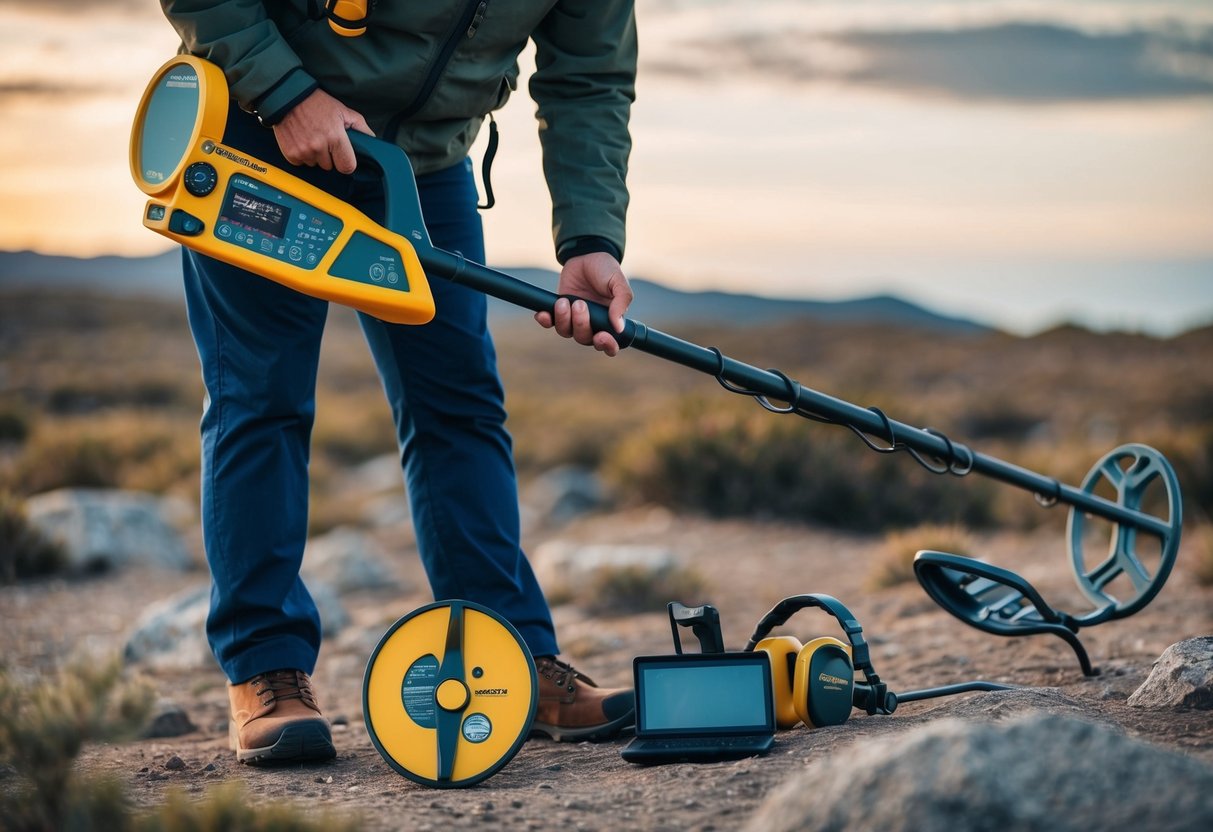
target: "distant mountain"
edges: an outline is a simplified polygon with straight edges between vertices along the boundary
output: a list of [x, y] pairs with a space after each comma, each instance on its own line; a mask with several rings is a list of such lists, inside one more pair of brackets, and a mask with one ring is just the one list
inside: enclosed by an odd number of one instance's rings
[[[751, 326], [802, 318], [921, 327], [958, 334], [987, 332], [990, 328], [971, 320], [943, 315], [897, 297], [885, 295], [838, 301], [824, 301], [772, 298], [716, 291], [684, 292], [639, 278], [631, 279], [636, 298], [629, 316], [657, 327], [693, 323]], [[118, 293], [178, 298], [182, 296], [180, 253], [174, 249], [158, 255], [143, 257], [108, 256], [89, 258], [44, 255], [29, 251], [0, 252], [0, 291], [18, 288], [83, 288]], [[557, 273], [548, 269], [506, 267], [502, 270], [534, 285], [554, 290]], [[491, 298], [491, 315], [500, 321], [530, 316], [531, 312]]]

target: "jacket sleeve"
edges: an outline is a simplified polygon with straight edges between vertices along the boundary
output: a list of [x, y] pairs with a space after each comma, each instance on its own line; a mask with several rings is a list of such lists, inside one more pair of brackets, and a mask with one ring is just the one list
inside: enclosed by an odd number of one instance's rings
[[536, 46], [536, 69], [528, 87], [537, 107], [545, 177], [553, 202], [553, 232], [559, 260], [587, 250], [611, 251], [622, 260], [625, 243], [625, 222], [628, 199], [626, 176], [631, 144], [628, 122], [635, 93], [637, 46], [633, 0], [560, 0], [532, 35]]
[[293, 107], [318, 87], [318, 83], [303, 69], [300, 60], [266, 13], [264, 4], [258, 0], [162, 0], [163, 11], [180, 36], [185, 50], [192, 54], [209, 60], [223, 69], [227, 78], [231, 94], [244, 109], [257, 113], [265, 124], [275, 124]]

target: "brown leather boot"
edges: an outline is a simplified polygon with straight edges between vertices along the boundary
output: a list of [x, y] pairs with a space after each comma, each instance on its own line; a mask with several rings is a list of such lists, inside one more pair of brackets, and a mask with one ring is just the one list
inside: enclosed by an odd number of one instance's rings
[[634, 723], [634, 692], [630, 689], [599, 689], [590, 678], [577, 671], [568, 664], [551, 657], [543, 657], [536, 660], [538, 679], [538, 701], [532, 732], [546, 735], [556, 741], [595, 741], [607, 739]]
[[336, 756], [328, 720], [322, 716], [308, 674], [294, 670], [277, 670], [257, 675], [242, 683], [228, 686], [232, 717], [229, 723], [229, 745], [237, 754], [238, 761], [253, 765], [330, 759]]

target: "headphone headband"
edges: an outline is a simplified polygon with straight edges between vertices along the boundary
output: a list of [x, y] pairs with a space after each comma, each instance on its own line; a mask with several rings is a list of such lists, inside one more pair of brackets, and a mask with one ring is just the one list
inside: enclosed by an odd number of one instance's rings
[[813, 607], [821, 608], [836, 619], [846, 634], [852, 649], [852, 660], [855, 667], [863, 671], [866, 678], [873, 678], [875, 673], [870, 662], [869, 649], [863, 638], [861, 625], [848, 609], [834, 597], [823, 594], [805, 594], [786, 598], [779, 602], [761, 619], [745, 648], [746, 651], [752, 651], [760, 640], [768, 635], [774, 628], [783, 624], [796, 612], [802, 609]]

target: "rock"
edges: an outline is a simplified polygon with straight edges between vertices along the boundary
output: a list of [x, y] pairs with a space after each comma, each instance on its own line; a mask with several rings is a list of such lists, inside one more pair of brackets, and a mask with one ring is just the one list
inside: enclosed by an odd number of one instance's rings
[[540, 475], [526, 490], [526, 502], [529, 508], [537, 513], [543, 521], [555, 526], [562, 525], [581, 515], [606, 507], [609, 503], [607, 493], [600, 478], [592, 471], [576, 466], [558, 466]]
[[169, 760], [165, 762], [164, 766], [165, 770], [176, 771], [182, 770], [186, 767], [184, 762], [178, 755], [173, 755]]
[[[209, 609], [209, 585], [185, 590], [149, 606], [138, 619], [124, 647], [124, 660], [129, 664], [145, 664], [158, 669], [193, 669], [214, 666], [214, 660], [206, 637], [205, 624]], [[319, 609], [324, 637], [336, 636], [349, 622], [349, 617], [336, 592], [322, 582], [315, 582], [308, 587]]]
[[201, 586], [184, 590], [148, 606], [137, 620], [124, 648], [124, 660], [129, 664], [146, 664], [163, 669], [191, 669], [212, 665], [214, 660], [205, 635], [205, 623], [209, 608], [209, 586]]
[[142, 737], [146, 739], [161, 738], [170, 738], [184, 735], [197, 730], [185, 710], [170, 700], [162, 699], [157, 702], [147, 725], [142, 733]]
[[179, 502], [139, 492], [84, 488], [78, 489], [61, 489], [36, 495], [25, 502], [28, 520], [47, 537], [62, 544], [67, 555], [69, 571], [78, 573], [95, 572], [135, 565], [147, 565], [182, 571], [190, 569], [194, 564], [181, 536], [173, 527], [173, 520], [181, 515], [182, 509]]
[[1128, 699], [1128, 705], [1156, 708], [1190, 708], [1202, 710], [1213, 710], [1213, 636], [1204, 636], [1179, 642], [1168, 647], [1154, 664], [1149, 676]]
[[398, 492], [406, 507], [408, 502], [403, 500], [403, 477], [400, 458], [398, 452], [390, 452], [378, 456], [359, 464], [347, 474], [345, 481], [352, 487], [364, 492], [376, 493], [388, 491]]
[[679, 564], [673, 552], [666, 547], [638, 545], [579, 544], [564, 540], [553, 540], [540, 545], [533, 553], [532, 566], [541, 584], [557, 595], [574, 587], [593, 585], [603, 573], [620, 570], [636, 570], [655, 577], [677, 569]]
[[400, 583], [386, 564], [387, 556], [383, 549], [373, 538], [354, 529], [342, 527], [308, 541], [305, 551], [302, 572], [309, 585], [319, 581], [343, 592], [363, 589], [394, 588]]
[[883, 832], [953, 832], [957, 830], [1049, 829], [1053, 832], [1088, 832], [1092, 829], [1147, 829], [1157, 832], [1213, 829], [1213, 769], [1200, 761], [1135, 740], [1107, 727], [1059, 715], [1037, 712], [992, 724], [945, 718], [889, 741], [873, 740], [815, 763], [786, 781], [759, 806], [745, 828], [749, 831], [879, 829]]

